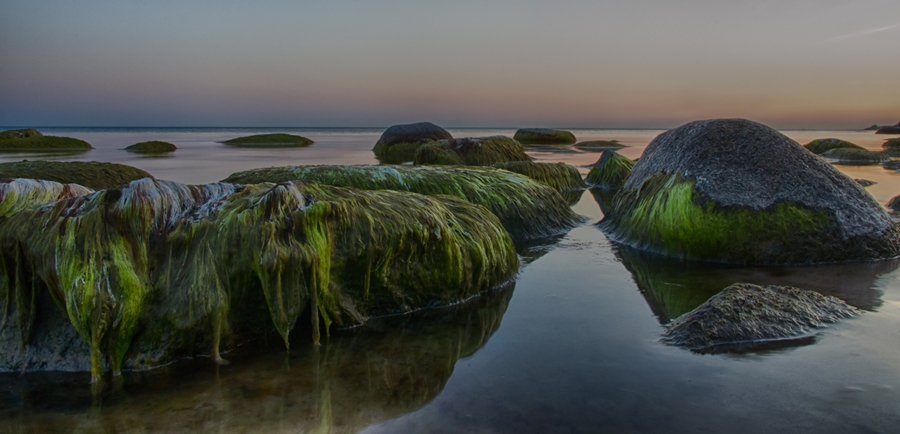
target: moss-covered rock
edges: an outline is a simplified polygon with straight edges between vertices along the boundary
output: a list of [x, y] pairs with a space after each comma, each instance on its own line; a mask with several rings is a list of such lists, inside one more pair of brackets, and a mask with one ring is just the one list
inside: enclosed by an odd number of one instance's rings
[[394, 164], [413, 161], [417, 150], [424, 144], [437, 141], [449, 140], [453, 138], [451, 134], [442, 128], [430, 122], [421, 122], [410, 124], [394, 125], [388, 128], [381, 136], [373, 149], [377, 159], [383, 163]]
[[835, 148], [822, 153], [821, 156], [838, 164], [859, 165], [877, 164], [883, 162], [890, 161], [890, 157], [884, 154], [872, 152], [864, 149], [842, 148]]
[[32, 129], [24, 129], [22, 130], [7, 130], [0, 133], [0, 152], [5, 151], [84, 151], [94, 148], [88, 143], [81, 140], [67, 137], [45, 136], [36, 130]]
[[604, 150], [597, 162], [592, 166], [585, 180], [588, 185], [601, 189], [614, 190], [620, 189], [624, 185], [634, 166], [635, 162], [619, 154], [612, 150]]
[[897, 124], [892, 126], [883, 126], [878, 129], [875, 133], [878, 134], [900, 134], [900, 123]]
[[95, 190], [99, 190], [116, 186], [140, 179], [152, 176], [144, 171], [130, 166], [112, 163], [90, 162], [26, 161], [8, 163], [0, 163], [0, 179], [7, 178], [25, 178], [54, 181], [65, 184], [78, 184]]
[[882, 145], [882, 147], [886, 149], [884, 150], [893, 149], [900, 149], [900, 137], [897, 138], [889, 139], [885, 141]]
[[900, 232], [880, 205], [858, 184], [777, 131], [757, 123], [738, 119], [693, 122], [661, 134], [647, 148], [600, 224], [612, 239], [641, 249], [686, 259], [749, 264], [807, 263], [882, 259], [900, 256]]
[[893, 160], [883, 163], [882, 166], [886, 169], [900, 171], [900, 160]]
[[63, 184], [51, 181], [28, 179], [0, 179], [0, 219], [27, 209], [37, 209], [47, 204], [62, 200], [91, 193], [94, 191], [77, 184]]
[[582, 179], [578, 169], [573, 166], [562, 163], [537, 163], [529, 161], [517, 161], [515, 162], [507, 162], [494, 164], [492, 167], [506, 170], [524, 175], [532, 179], [547, 185], [555, 189], [561, 193], [576, 190], [580, 191], [587, 187]]
[[595, 140], [593, 141], [585, 141], [576, 143], [574, 147], [583, 151], [594, 152], [601, 152], [610, 149], [620, 149], [628, 146], [623, 144], [616, 140]]
[[810, 142], [803, 146], [810, 151], [816, 154], [822, 154], [832, 149], [850, 149], [865, 150], [865, 148], [850, 142], [834, 138], [828, 138], [826, 139], [817, 139]]
[[[515, 140], [504, 136], [492, 136], [479, 138], [461, 138], [429, 143], [421, 146], [416, 152], [414, 160], [415, 165], [449, 165], [490, 166], [497, 163], [521, 161], [531, 161], [530, 157], [526, 154], [523, 146]], [[459, 158], [454, 158], [450, 153], [455, 154]]]
[[177, 147], [173, 144], [167, 142], [157, 141], [149, 141], [145, 142], [142, 142], [131, 145], [125, 148], [126, 151], [137, 153], [142, 153], [153, 154], [173, 152], [177, 150]]
[[[448, 195], [426, 196], [407, 192], [358, 190], [302, 182], [270, 183], [242, 186], [222, 183], [192, 186], [147, 178], [122, 186], [63, 200], [36, 210], [23, 210], [0, 219], [0, 300], [7, 300], [6, 319], [14, 303], [23, 344], [35, 341], [30, 332], [35, 321], [36, 293], [48, 292], [89, 348], [93, 380], [98, 381], [106, 366], [116, 374], [124, 368], [144, 368], [164, 364], [197, 351], [196, 344], [207, 344], [214, 360], [220, 360], [220, 342], [234, 329], [251, 329], [261, 324], [257, 313], [264, 311], [286, 344], [299, 316], [310, 310], [312, 339], [318, 343], [321, 327], [359, 325], [370, 317], [405, 313], [419, 308], [456, 303], [509, 280], [517, 273], [518, 261], [511, 238], [495, 216], [485, 208]], [[45, 361], [29, 360], [27, 347], [20, 352], [2, 355], [32, 367]]]
[[542, 128], [525, 128], [516, 131], [513, 138], [523, 144], [572, 144], [576, 143], [576, 139], [573, 133], [568, 131]]
[[769, 341], [795, 338], [808, 334], [810, 330], [856, 315], [859, 311], [836, 297], [824, 296], [816, 292], [791, 287], [777, 286], [761, 286], [744, 283], [737, 283], [728, 287], [694, 310], [672, 321], [665, 329], [663, 341], [672, 344], [702, 351], [717, 347], [732, 345], [744, 345]]
[[288, 166], [250, 170], [230, 175], [225, 181], [246, 184], [264, 182], [281, 182], [293, 180], [310, 180], [324, 184], [370, 190], [389, 190], [406, 191], [430, 195], [449, 195], [459, 197], [486, 207], [499, 217], [504, 226], [515, 239], [539, 238], [560, 233], [574, 226], [580, 219], [553, 189], [524, 176], [493, 168], [467, 167], [407, 166]]
[[295, 135], [280, 133], [274, 134], [264, 134], [241, 137], [221, 142], [228, 145], [246, 147], [305, 147], [315, 143], [306, 137]]

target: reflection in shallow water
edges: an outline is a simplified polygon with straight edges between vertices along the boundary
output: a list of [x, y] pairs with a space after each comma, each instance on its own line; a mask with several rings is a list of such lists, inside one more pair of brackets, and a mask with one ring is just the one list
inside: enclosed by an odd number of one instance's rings
[[666, 324], [673, 319], [692, 310], [726, 287], [734, 283], [751, 283], [759, 285], [793, 286], [837, 297], [860, 309], [871, 311], [881, 306], [880, 291], [874, 289], [876, 278], [900, 267], [900, 259], [863, 263], [842, 263], [811, 266], [771, 267], [740, 267], [728, 265], [681, 261], [640, 251], [623, 245], [617, 245], [613, 251], [632, 275], [639, 289], [661, 324]]
[[422, 311], [412, 315], [371, 320], [365, 327], [338, 332], [320, 348], [297, 344], [289, 354], [277, 350], [279, 338], [272, 336], [272, 349], [244, 348], [230, 355], [233, 365], [212, 369], [207, 361], [177, 363], [172, 368], [127, 374], [121, 388], [106, 392], [93, 407], [88, 374], [37, 374], [0, 376], [0, 425], [13, 432], [85, 431], [92, 432], [134, 431], [307, 432], [355, 432], [371, 424], [389, 419], [414, 410], [428, 403], [440, 393], [453, 372], [457, 360], [470, 356], [482, 347], [499, 327], [513, 292], [513, 283], [455, 307]]

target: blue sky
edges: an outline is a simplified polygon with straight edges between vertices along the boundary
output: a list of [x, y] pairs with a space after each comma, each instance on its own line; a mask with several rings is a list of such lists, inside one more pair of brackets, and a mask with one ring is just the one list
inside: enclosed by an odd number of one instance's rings
[[631, 1], [275, 1], [2, 1], [0, 11], [0, 125], [69, 126], [379, 126], [424, 120], [452, 126], [668, 127], [696, 119], [716, 117], [746, 117], [779, 127], [850, 128], [900, 122], [900, 2], [883, 0]]

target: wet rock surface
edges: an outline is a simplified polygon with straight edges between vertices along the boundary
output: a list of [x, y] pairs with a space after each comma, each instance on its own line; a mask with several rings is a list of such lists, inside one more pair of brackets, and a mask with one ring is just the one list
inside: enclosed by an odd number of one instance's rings
[[817, 328], [856, 315], [859, 311], [836, 298], [797, 288], [781, 286], [761, 286], [743, 283], [737, 283], [728, 287], [695, 309], [675, 319], [667, 325], [662, 341], [670, 344], [700, 350], [731, 345], [744, 345], [776, 340], [789, 339], [808, 335]]
[[900, 232], [883, 209], [860, 185], [790, 139], [764, 125], [741, 119], [724, 119], [693, 122], [661, 134], [646, 148], [600, 226], [617, 241], [639, 248], [685, 259], [752, 264], [810, 263], [892, 258], [900, 255]]

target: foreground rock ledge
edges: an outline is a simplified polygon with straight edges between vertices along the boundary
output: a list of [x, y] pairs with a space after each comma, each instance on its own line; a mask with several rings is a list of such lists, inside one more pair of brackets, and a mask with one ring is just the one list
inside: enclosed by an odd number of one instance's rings
[[742, 119], [695, 121], [654, 138], [634, 167], [622, 190], [618, 191], [600, 227], [616, 241], [645, 250], [685, 259], [747, 264], [794, 264], [885, 259], [900, 256], [900, 232], [882, 207], [859, 185], [823, 160], [769, 127]]
[[[275, 328], [289, 346], [289, 334], [305, 310], [313, 321], [305, 328], [318, 343], [321, 327], [359, 325], [372, 316], [399, 314], [425, 307], [457, 303], [513, 278], [519, 262], [511, 238], [491, 211], [452, 196], [428, 196], [398, 191], [365, 191], [297, 181], [277, 184], [238, 185], [223, 183], [193, 186], [147, 178], [118, 187], [70, 198], [64, 186], [52, 185], [44, 198], [64, 197], [38, 209], [39, 194], [32, 194], [20, 211], [0, 217], [0, 316], [0, 370], [90, 370], [96, 382], [107, 367], [114, 372], [158, 366], [197, 353], [207, 353], [219, 362], [220, 345], [260, 329]], [[41, 185], [27, 182], [15, 188], [39, 190]], [[22, 201], [7, 193], [2, 199]]]
[[798, 337], [809, 334], [811, 330], [857, 314], [858, 310], [837, 298], [798, 288], [781, 286], [760, 286], [744, 283], [737, 283], [728, 287], [695, 309], [675, 319], [667, 326], [662, 340], [671, 344], [701, 350], [716, 346], [743, 345]]

